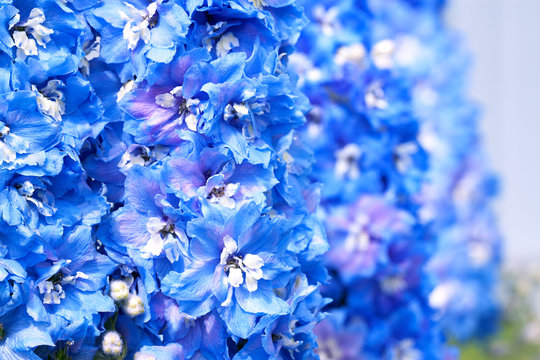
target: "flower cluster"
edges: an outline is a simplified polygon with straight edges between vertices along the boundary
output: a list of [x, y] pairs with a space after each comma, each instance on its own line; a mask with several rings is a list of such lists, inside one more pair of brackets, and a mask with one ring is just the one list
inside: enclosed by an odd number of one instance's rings
[[[317, 159], [312, 177], [323, 184], [319, 215], [327, 231], [330, 250], [324, 258], [332, 279], [322, 292], [334, 300], [327, 308], [331, 315], [315, 328], [319, 338], [319, 356], [324, 359], [445, 359], [455, 357], [454, 350], [444, 345], [443, 329], [458, 338], [470, 336], [487, 323], [486, 318], [493, 315], [499, 239], [492, 226], [493, 218], [489, 208], [493, 182], [480, 157], [475, 109], [464, 95], [463, 74], [467, 58], [459, 49], [455, 38], [445, 29], [440, 12], [444, 2], [394, 0], [350, 1], [344, 0], [337, 3], [332, 1], [302, 2], [311, 23], [300, 37], [297, 52], [289, 57], [291, 72], [297, 74], [300, 88], [309, 98], [312, 105], [303, 137], [313, 148]], [[466, 302], [457, 301], [464, 291], [468, 293]], [[481, 299], [491, 293], [489, 300]]]
[[0, 359], [264, 359], [271, 358], [304, 359], [316, 358], [313, 326], [323, 317], [319, 309], [326, 304], [317, 287], [328, 278], [319, 256], [328, 250], [325, 232], [315, 215], [321, 187], [307, 178], [314, 158], [297, 134], [309, 105], [288, 74], [285, 61], [306, 22], [300, 7], [290, 0], [155, 0], [5, 0], [0, 6], [0, 200]]

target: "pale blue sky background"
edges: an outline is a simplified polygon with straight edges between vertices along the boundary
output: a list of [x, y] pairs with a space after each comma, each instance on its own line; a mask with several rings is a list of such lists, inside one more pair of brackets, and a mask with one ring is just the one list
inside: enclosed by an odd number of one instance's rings
[[468, 47], [475, 57], [475, 63], [471, 73], [470, 95], [484, 105], [484, 116], [482, 126], [486, 144], [494, 166], [502, 176], [503, 192], [497, 204], [501, 226], [506, 238], [505, 248], [507, 260], [511, 263], [540, 261], [540, 0], [449, 0], [450, 4], [446, 15], [450, 26], [462, 33]]

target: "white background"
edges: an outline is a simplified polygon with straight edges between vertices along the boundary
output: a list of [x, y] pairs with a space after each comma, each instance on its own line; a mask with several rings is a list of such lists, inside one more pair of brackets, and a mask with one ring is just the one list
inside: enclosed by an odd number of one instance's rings
[[484, 139], [494, 168], [501, 174], [503, 190], [497, 205], [500, 222], [505, 238], [505, 254], [508, 263], [525, 263], [540, 260], [540, 0], [450, 0], [446, 15], [450, 27], [461, 33], [468, 48], [474, 56], [474, 63], [471, 73], [470, 95], [483, 105], [484, 113], [482, 124]]

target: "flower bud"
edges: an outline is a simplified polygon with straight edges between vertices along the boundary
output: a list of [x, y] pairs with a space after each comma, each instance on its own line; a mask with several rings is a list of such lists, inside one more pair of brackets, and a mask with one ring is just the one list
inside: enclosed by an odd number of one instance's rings
[[116, 356], [121, 355], [123, 351], [123, 341], [119, 333], [115, 331], [109, 331], [104, 334], [101, 347], [103, 352], [107, 355]]
[[144, 304], [141, 298], [137, 295], [133, 294], [129, 294], [123, 305], [123, 309], [125, 313], [132, 317], [134, 317], [144, 313], [145, 309], [144, 308]]
[[127, 283], [125, 281], [121, 280], [114, 280], [110, 283], [110, 287], [109, 294], [110, 296], [113, 300], [118, 301], [123, 300], [127, 298], [129, 294], [129, 287]]

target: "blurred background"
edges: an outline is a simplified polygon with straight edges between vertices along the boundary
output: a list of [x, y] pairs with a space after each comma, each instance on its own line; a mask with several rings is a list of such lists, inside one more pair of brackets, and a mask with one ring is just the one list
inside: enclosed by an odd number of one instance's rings
[[540, 40], [540, 0], [450, 0], [446, 16], [449, 25], [460, 33], [473, 57], [470, 90], [471, 96], [482, 104], [484, 112], [482, 123], [485, 143], [491, 157], [492, 164], [501, 176], [503, 191], [498, 202], [498, 211], [502, 230], [506, 238], [505, 251], [507, 263], [518, 264], [540, 260], [540, 247], [538, 236], [540, 232]]
[[494, 358], [521, 360], [540, 359], [540, 265], [540, 192], [540, 37], [540, 0], [450, 0], [446, 15], [449, 26], [460, 33], [472, 56], [470, 95], [483, 106], [482, 132], [493, 166], [501, 178], [502, 191], [497, 204], [500, 226], [505, 238], [505, 280], [501, 287], [501, 295], [504, 299], [506, 310], [503, 326], [499, 335], [494, 339], [487, 339], [464, 345], [462, 359], [469, 360]]

